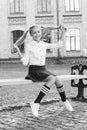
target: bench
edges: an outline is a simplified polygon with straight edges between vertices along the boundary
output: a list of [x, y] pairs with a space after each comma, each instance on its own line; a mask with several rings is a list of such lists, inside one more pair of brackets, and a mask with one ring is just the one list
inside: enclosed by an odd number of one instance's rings
[[[71, 81], [71, 86], [73, 87], [77, 87], [78, 89], [78, 93], [76, 97], [72, 98], [72, 99], [76, 101], [77, 100], [78, 101], [87, 102], [87, 100], [84, 96], [84, 88], [87, 88], [87, 79], [86, 77], [84, 81], [84, 79], [79, 79], [78, 82], [74, 82], [76, 81], [73, 79]], [[71, 68], [71, 74], [73, 74], [73, 75], [77, 73], [77, 71], [79, 75], [87, 76], [84, 74], [87, 73], [87, 65], [82, 63], [81, 65], [81, 63], [79, 64], [73, 65]], [[86, 81], [86, 82], [85, 83], [85, 81]]]
[[[10, 79], [0, 79], [0, 86], [4, 86], [15, 85], [28, 84], [32, 83], [32, 80], [28, 80], [24, 78], [14, 78]], [[87, 75], [58, 75], [60, 76], [56, 76], [62, 81], [63, 81], [75, 79], [86, 79], [87, 77]]]

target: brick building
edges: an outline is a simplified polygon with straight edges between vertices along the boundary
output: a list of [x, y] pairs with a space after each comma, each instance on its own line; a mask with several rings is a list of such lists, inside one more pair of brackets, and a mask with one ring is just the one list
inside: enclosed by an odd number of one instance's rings
[[[86, 29], [87, 27], [87, 20], [86, 13], [87, 1], [85, 0], [84, 1], [80, 0], [5, 0], [1, 0], [0, 3], [0, 31], [0, 59], [18, 58], [18, 54], [13, 52], [15, 51], [14, 50], [13, 45], [18, 38], [22, 35], [24, 31], [30, 27], [31, 25], [36, 24], [42, 26], [47, 26], [45, 27], [53, 26], [51, 27], [56, 26], [62, 24], [68, 28], [68, 30], [64, 39], [64, 43], [62, 48], [59, 51], [56, 49], [48, 50], [47, 56], [50, 57], [58, 56], [58, 51], [60, 55], [62, 57], [76, 57], [87, 56], [87, 43], [86, 45], [87, 37]], [[49, 39], [49, 42], [56, 42], [59, 36], [57, 30], [53, 30], [47, 38]], [[24, 44], [20, 47], [21, 51], [24, 51]], [[28, 42], [29, 38], [30, 37], [28, 37], [25, 42]]]

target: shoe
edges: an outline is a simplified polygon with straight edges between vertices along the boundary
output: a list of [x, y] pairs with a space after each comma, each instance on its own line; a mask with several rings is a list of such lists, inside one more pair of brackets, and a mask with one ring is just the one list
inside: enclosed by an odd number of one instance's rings
[[70, 103], [68, 103], [70, 102], [66, 100], [64, 103], [64, 104], [68, 111], [74, 111], [74, 110]]
[[32, 113], [35, 117], [38, 117], [38, 112], [40, 104], [38, 103], [31, 102], [30, 104]]

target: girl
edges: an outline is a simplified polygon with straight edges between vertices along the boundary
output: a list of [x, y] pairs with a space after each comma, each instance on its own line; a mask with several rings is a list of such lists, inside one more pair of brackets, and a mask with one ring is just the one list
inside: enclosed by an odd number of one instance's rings
[[[28, 32], [28, 31], [24, 33], [24, 35], [16, 42], [14, 46], [17, 50], [19, 54], [24, 65], [27, 65], [29, 62], [29, 75], [33, 82], [34, 81], [45, 81], [45, 83], [41, 89], [39, 93], [39, 94], [35, 100], [35, 101], [30, 103], [32, 114], [36, 117], [38, 117], [38, 112], [41, 101], [43, 98], [49, 91], [53, 84], [55, 84], [58, 91], [60, 95], [61, 99], [65, 106], [69, 111], [73, 111], [73, 107], [71, 106], [69, 102], [66, 98], [65, 91], [63, 89], [63, 85], [61, 81], [57, 78], [57, 76], [47, 71], [45, 65], [46, 53], [46, 49], [51, 48], [59, 48], [58, 42], [57, 44], [49, 44], [45, 42], [44, 43], [41, 39], [41, 28], [37, 26], [32, 26], [31, 28], [30, 26], [29, 32], [32, 38], [32, 42], [28, 43], [25, 48], [25, 53], [26, 54], [22, 55], [18, 47], [17, 48], [17, 44], [18, 44], [24, 41], [24, 39], [25, 39]], [[62, 25], [61, 27], [58, 27], [63, 31]]]

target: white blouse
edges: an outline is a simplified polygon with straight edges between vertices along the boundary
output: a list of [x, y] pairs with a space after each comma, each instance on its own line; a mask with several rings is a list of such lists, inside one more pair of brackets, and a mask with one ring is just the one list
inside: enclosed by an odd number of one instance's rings
[[50, 44], [42, 41], [38, 42], [37, 42], [33, 40], [32, 42], [26, 45], [25, 49], [25, 53], [22, 59], [21, 59], [23, 63], [25, 66], [28, 65], [29, 62], [29, 65], [45, 65], [46, 53], [46, 49], [49, 48], [56, 48], [54, 47], [58, 48], [62, 45], [60, 43], [60, 46], [57, 42], [57, 44]]

